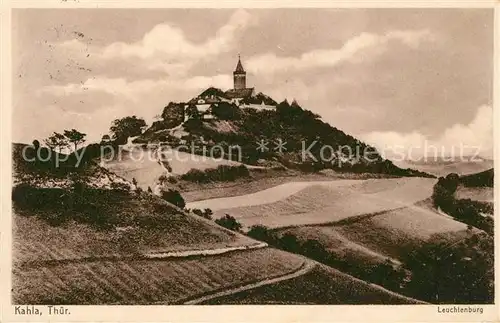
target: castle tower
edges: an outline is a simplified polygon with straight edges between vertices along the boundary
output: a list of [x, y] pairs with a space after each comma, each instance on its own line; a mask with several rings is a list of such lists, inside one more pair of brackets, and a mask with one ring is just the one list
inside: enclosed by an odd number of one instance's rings
[[245, 89], [246, 87], [246, 74], [245, 70], [244, 70], [240, 59], [240, 55], [238, 55], [238, 62], [235, 70], [233, 73], [234, 89], [238, 90], [241, 89]]

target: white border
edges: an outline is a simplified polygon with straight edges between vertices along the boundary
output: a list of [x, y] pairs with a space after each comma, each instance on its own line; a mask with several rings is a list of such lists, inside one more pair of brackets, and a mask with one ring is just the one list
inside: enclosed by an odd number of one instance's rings
[[[453, 322], [480, 322], [499, 321], [499, 311], [497, 305], [484, 305], [484, 315], [472, 314], [441, 314], [437, 312], [438, 305], [376, 305], [296, 306], [70, 306], [71, 316], [38, 316], [25, 317], [12, 315], [14, 308], [10, 305], [11, 267], [11, 201], [10, 197], [11, 185], [11, 74], [11, 8], [180, 8], [184, 7], [199, 8], [235, 8], [239, 7], [252, 8], [318, 7], [327, 8], [438, 8], [495, 8], [495, 40], [500, 36], [500, 21], [499, 2], [491, 1], [415, 1], [314, 1], [300, 2], [291, 0], [283, 1], [188, 1], [165, 1], [155, 0], [143, 1], [124, 0], [120, 1], [72, 0], [63, 1], [21, 0], [4, 0], [0, 17], [2, 25], [2, 42], [1, 69], [2, 73], [0, 118], [2, 137], [0, 148], [2, 194], [0, 230], [1, 247], [1, 293], [0, 322], [21, 322], [50, 321], [57, 322], [80, 321], [118, 321], [122, 322], [141, 321], [196, 322], [344, 322], [426, 322], [430, 321]], [[500, 125], [500, 115], [498, 111], [500, 70], [497, 62], [500, 46], [495, 41], [494, 101], [493, 99], [495, 125]], [[496, 175], [495, 188], [495, 201], [500, 200], [500, 179]], [[495, 144], [494, 151], [496, 169], [500, 169], [499, 150]], [[500, 260], [496, 256], [496, 278], [500, 267]], [[495, 288], [495, 304], [499, 299], [499, 288]], [[495, 138], [500, 137], [500, 130], [495, 126], [494, 131]], [[500, 232], [496, 224], [495, 235], [498, 239]], [[494, 254], [498, 255], [499, 247], [496, 242]], [[498, 209], [496, 208], [494, 218], [498, 218]]]

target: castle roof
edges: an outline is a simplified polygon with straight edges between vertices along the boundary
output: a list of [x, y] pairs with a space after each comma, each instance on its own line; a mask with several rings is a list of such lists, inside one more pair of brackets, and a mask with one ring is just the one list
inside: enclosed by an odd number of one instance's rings
[[246, 98], [251, 96], [254, 90], [254, 88], [245, 88], [243, 89], [232, 89], [228, 90], [225, 92], [225, 96], [230, 99], [237, 98]]
[[237, 73], [246, 73], [243, 67], [239, 56], [238, 58], [238, 62], [236, 68], [234, 72]]

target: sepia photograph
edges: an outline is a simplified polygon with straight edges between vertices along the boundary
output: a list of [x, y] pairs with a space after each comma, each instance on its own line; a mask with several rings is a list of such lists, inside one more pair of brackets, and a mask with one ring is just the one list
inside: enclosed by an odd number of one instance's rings
[[71, 305], [433, 305], [436, 313], [468, 313], [480, 319], [485, 306], [494, 304], [494, 136], [493, 132], [494, 8], [225, 8], [14, 8], [11, 12], [11, 134], [12, 185], [4, 191], [11, 191], [12, 232], [10, 301], [15, 315], [65, 315]]

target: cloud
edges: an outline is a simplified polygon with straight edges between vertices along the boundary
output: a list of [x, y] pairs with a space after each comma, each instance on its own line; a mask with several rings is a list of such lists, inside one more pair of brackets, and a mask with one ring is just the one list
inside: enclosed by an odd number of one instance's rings
[[228, 75], [221, 75], [211, 76], [196, 76], [191, 78], [176, 80], [157, 80], [147, 79], [132, 81], [128, 81], [123, 78], [118, 78], [96, 77], [87, 79], [85, 82], [77, 83], [71, 83], [64, 85], [51, 85], [43, 87], [38, 93], [38, 95], [51, 94], [49, 95], [63, 97], [78, 94], [87, 93], [94, 96], [94, 92], [102, 92], [126, 99], [137, 101], [141, 99], [144, 94], [151, 92], [156, 92], [164, 90], [169, 90], [190, 91], [203, 89], [212, 86], [220, 88], [229, 88], [232, 84], [232, 78]]
[[141, 41], [131, 44], [117, 42], [110, 45], [103, 49], [102, 53], [102, 57], [111, 59], [119, 57], [135, 57], [143, 59], [157, 58], [159, 55], [168, 59], [174, 58], [183, 59], [200, 59], [207, 56], [216, 56], [233, 48], [236, 37], [240, 31], [244, 29], [251, 22], [251, 17], [249, 13], [243, 10], [238, 10], [232, 15], [227, 23], [219, 29], [214, 37], [209, 39], [202, 43], [198, 44], [192, 42], [187, 39], [182, 29], [166, 24], [160, 24], [155, 26], [152, 30], [145, 34]]
[[166, 23], [156, 25], [138, 41], [133, 43], [115, 42], [103, 47], [94, 46], [80, 39], [74, 39], [54, 45], [66, 50], [70, 50], [76, 53], [89, 53], [96, 60], [112, 61], [123, 60], [135, 65], [139, 64], [147, 69], [160, 71], [177, 76], [185, 74], [194, 64], [200, 61], [209, 59], [230, 51], [236, 46], [238, 35], [249, 26], [255, 22], [254, 18], [247, 11], [240, 9], [233, 13], [226, 24], [219, 28], [213, 37], [209, 38], [203, 42], [196, 43], [189, 40], [182, 29]]
[[456, 124], [444, 130], [441, 135], [436, 138], [430, 138], [420, 132], [415, 131], [410, 133], [386, 132], [371, 132], [362, 136], [362, 139], [375, 147], [389, 158], [398, 158], [404, 155], [405, 159], [417, 159], [424, 156], [430, 157], [439, 156], [465, 156], [479, 154], [484, 157], [492, 157], [493, 153], [493, 110], [491, 106], [484, 105], [479, 107], [473, 120], [468, 125]]
[[362, 54], [369, 52], [374, 55], [379, 54], [385, 50], [390, 42], [396, 41], [412, 48], [417, 48], [423, 41], [427, 41], [433, 39], [433, 35], [427, 30], [420, 30], [416, 31], [392, 31], [382, 35], [364, 32], [346, 42], [338, 49], [318, 49], [307, 52], [298, 57], [278, 57], [273, 53], [269, 53], [257, 56], [250, 59], [246, 63], [248, 70], [256, 74], [272, 74], [292, 70], [301, 70], [322, 67], [332, 67], [344, 62], [352, 61], [353, 62], [365, 59]]

